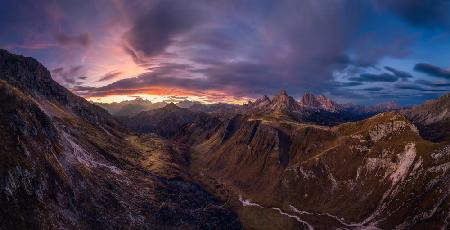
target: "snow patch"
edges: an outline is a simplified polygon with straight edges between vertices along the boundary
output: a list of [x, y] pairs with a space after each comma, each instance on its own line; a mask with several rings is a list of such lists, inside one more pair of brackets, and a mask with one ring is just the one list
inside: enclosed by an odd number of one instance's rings
[[312, 230], [314, 229], [309, 223], [303, 220], [299, 217], [294, 215], [291, 215], [287, 213], [282, 211], [281, 209], [277, 208], [272, 208], [272, 209], [277, 211], [282, 215], [286, 216], [290, 218], [294, 218], [297, 222], [304, 224], [307, 228], [307, 229]]
[[349, 227], [356, 227], [356, 229], [365, 229], [363, 230], [371, 229], [375, 230], [376, 229], [380, 229], [374, 226], [365, 226], [360, 224], [354, 223], [347, 223], [344, 218], [333, 215], [329, 213], [313, 213], [305, 211], [299, 210], [293, 206], [291, 205], [289, 205], [290, 209], [296, 213], [300, 214], [301, 215], [312, 215], [325, 216], [331, 218], [335, 220], [344, 226]]
[[65, 139], [66, 139], [70, 146], [71, 152], [77, 161], [82, 164], [90, 168], [94, 168], [101, 167], [106, 168], [112, 172], [116, 174], [122, 174], [121, 170], [114, 166], [105, 164], [95, 160], [86, 150], [72, 140], [70, 135], [64, 132], [63, 131], [63, 135]]
[[[278, 212], [282, 215], [286, 216], [290, 218], [294, 218], [297, 222], [301, 223], [306, 226], [309, 230], [313, 230], [314, 228], [307, 222], [303, 220], [299, 217], [294, 215], [291, 215], [281, 210], [280, 208], [272, 207], [273, 208], [269, 208]], [[249, 199], [244, 199], [240, 194], [239, 196], [239, 200], [245, 208], [246, 207], [251, 207], [266, 208], [261, 205], [253, 202]], [[302, 213], [299, 214], [310, 214], [312, 213], [304, 212]], [[291, 205], [290, 207], [292, 207]]]
[[414, 162], [414, 160], [416, 156], [416, 150], [415, 145], [414, 143], [410, 143], [405, 146], [405, 150], [403, 154], [399, 155], [399, 161], [400, 161], [396, 170], [390, 177], [391, 181], [395, 184], [399, 181], [403, 181], [406, 176], [410, 168]]
[[247, 206], [253, 207], [251, 206], [256, 207], [262, 208], [264, 207], [256, 203], [254, 203], [249, 199], [243, 199], [243, 198], [240, 194], [239, 196], [239, 200], [242, 204], [245, 207], [249, 207]]

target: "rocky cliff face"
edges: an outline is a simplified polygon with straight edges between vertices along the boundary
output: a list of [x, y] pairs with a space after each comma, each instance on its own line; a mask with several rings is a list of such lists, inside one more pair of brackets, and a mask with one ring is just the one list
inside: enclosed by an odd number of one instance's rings
[[300, 110], [300, 107], [298, 103], [293, 97], [289, 96], [285, 90], [281, 90], [279, 95], [278, 95], [274, 97], [269, 105], [269, 107], [272, 111], [279, 112], [292, 112]]
[[448, 143], [433, 143], [423, 139], [415, 126], [404, 116], [398, 113], [383, 113], [366, 120], [329, 127], [292, 122], [281, 118], [277, 120], [244, 116], [238, 116], [226, 123], [208, 138], [192, 147], [192, 169], [198, 176], [198, 180], [221, 196], [229, 198], [245, 227], [261, 229], [322, 229], [345, 228], [352, 229], [379, 228], [383, 229], [448, 228], [450, 185], [449, 177], [450, 147]]
[[177, 150], [169, 148], [165, 142], [158, 142], [156, 137], [147, 142], [140, 138], [129, 134], [104, 110], [71, 93], [52, 80], [48, 71], [34, 59], [17, 56], [1, 50], [0, 57], [0, 137], [0, 225], [2, 229], [112, 229], [123, 228], [144, 229], [149, 228], [164, 229], [187, 228], [230, 228], [239, 229], [240, 225], [235, 215], [224, 207], [224, 203], [210, 195], [197, 185], [190, 182], [189, 177], [183, 170], [183, 161], [179, 159]]
[[241, 113], [249, 115], [263, 115], [275, 117], [279, 117], [281, 116], [300, 122], [305, 122], [323, 125], [333, 125], [340, 124], [345, 122], [361, 120], [381, 112], [392, 111], [398, 108], [394, 103], [388, 103], [371, 106], [356, 106], [349, 104], [339, 104], [322, 95], [316, 96], [310, 93], [305, 93], [303, 97], [298, 102], [291, 96], [287, 95], [286, 91], [282, 90], [279, 95], [275, 96], [271, 101], [267, 96], [260, 98], [253, 102], [250, 102], [242, 107]]
[[435, 100], [430, 100], [421, 105], [415, 106], [408, 110], [403, 111], [409, 118], [415, 122], [422, 124], [427, 125], [439, 122], [450, 118], [450, 94], [447, 94]]
[[421, 133], [424, 137], [433, 141], [439, 141], [450, 140], [450, 94], [446, 94], [435, 100], [430, 100], [425, 102], [424, 104], [412, 107], [411, 109], [403, 110], [402, 113], [406, 115], [411, 121], [417, 125]]
[[[110, 129], [119, 128], [115, 120], [104, 110], [97, 106], [95, 106], [83, 99], [73, 94], [68, 90], [53, 81], [49, 72], [45, 67], [32, 58], [20, 56], [12, 55], [8, 51], [0, 49], [0, 79], [6, 82], [10, 85], [29, 95], [37, 100], [45, 102], [44, 104], [57, 104], [61, 106], [66, 110], [75, 115], [81, 117], [93, 125], [100, 124], [103, 128]], [[48, 110], [48, 112], [57, 112]]]
[[301, 106], [309, 108], [312, 108], [321, 109], [332, 112], [336, 112], [341, 108], [338, 104], [322, 95], [316, 96], [310, 93], [305, 93], [304, 95], [299, 102]]

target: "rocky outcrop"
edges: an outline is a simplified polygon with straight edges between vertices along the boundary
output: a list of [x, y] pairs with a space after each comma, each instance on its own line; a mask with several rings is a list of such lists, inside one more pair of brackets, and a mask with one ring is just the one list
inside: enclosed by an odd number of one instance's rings
[[268, 105], [271, 110], [277, 112], [295, 112], [300, 110], [300, 107], [298, 103], [293, 97], [289, 96], [285, 90], [281, 90], [279, 95], [275, 96], [272, 100], [270, 104]]
[[305, 93], [304, 95], [299, 102], [301, 106], [309, 108], [318, 109], [322, 109], [326, 111], [332, 112], [336, 112], [341, 108], [338, 104], [322, 95], [316, 96], [310, 93]]
[[271, 103], [271, 100], [265, 94], [263, 97], [259, 98], [255, 101], [254, 102], [250, 101], [246, 104], [245, 103], [244, 108], [250, 109], [253, 110], [264, 110], [268, 108]]
[[446, 94], [435, 100], [430, 100], [421, 105], [415, 106], [409, 109], [402, 110], [402, 113], [409, 119], [419, 128], [421, 135], [430, 140], [438, 142], [441, 141], [450, 141], [450, 94]]
[[287, 117], [296, 121], [314, 123], [322, 125], [336, 125], [344, 122], [362, 120], [381, 112], [389, 111], [396, 106], [391, 103], [374, 107], [356, 106], [349, 104], [339, 104], [322, 95], [316, 96], [310, 93], [305, 93], [298, 103], [293, 97], [289, 96], [285, 90], [281, 90], [280, 95], [274, 96], [271, 101], [267, 96], [260, 98], [253, 102], [249, 102], [242, 107], [242, 113], [252, 115], [280, 116]]
[[450, 118], [450, 94], [447, 94], [435, 100], [430, 100], [421, 105], [415, 106], [410, 109], [402, 111], [407, 116], [413, 121], [420, 124], [427, 125], [441, 121]]
[[387, 136], [389, 136], [398, 131], [403, 131], [405, 128], [419, 135], [418, 129], [412, 124], [399, 114], [392, 115], [390, 114], [380, 114], [373, 117], [368, 120], [378, 120], [374, 125], [374, 126], [370, 128], [369, 133], [370, 139], [373, 141], [378, 141]]

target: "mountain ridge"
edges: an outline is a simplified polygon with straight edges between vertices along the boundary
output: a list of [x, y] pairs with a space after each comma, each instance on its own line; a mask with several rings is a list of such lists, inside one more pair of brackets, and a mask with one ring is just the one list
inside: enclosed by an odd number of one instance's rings
[[[449, 211], [446, 201], [433, 203], [434, 199], [443, 200], [447, 199], [450, 182], [447, 178], [449, 172], [446, 166], [450, 158], [448, 143], [433, 143], [423, 139], [414, 124], [405, 116], [397, 112], [386, 112], [361, 121], [350, 122], [331, 127], [291, 122], [282, 118], [269, 119], [238, 115], [231, 120], [214, 129], [213, 133], [203, 140], [196, 140], [192, 146], [192, 164], [191, 169], [205, 187], [209, 187], [219, 195], [234, 197], [237, 212], [247, 228], [287, 229], [306, 228], [312, 226], [319, 228], [402, 228], [431, 226], [440, 227]], [[283, 225], [276, 227], [270, 227], [270, 221], [253, 222], [249, 216], [262, 216]], [[437, 194], [427, 189], [434, 183], [428, 180], [435, 181], [441, 192]], [[423, 212], [432, 213], [430, 217], [422, 216]], [[446, 168], [440, 173], [433, 173], [442, 167]], [[420, 208], [414, 208], [416, 204], [420, 204]]]
[[104, 110], [73, 94], [52, 80], [49, 71], [32, 58], [14, 55], [2, 50], [0, 54], [0, 101], [2, 105], [0, 112], [0, 188], [0, 227], [7, 229], [80, 229], [155, 228], [159, 229], [176, 228], [216, 228], [220, 226], [225, 228], [240, 229], [240, 224], [236, 216], [220, 201], [189, 180], [188, 176], [184, 171], [182, 156], [177, 150], [168, 147], [167, 143], [156, 137], [148, 137], [144, 138], [133, 135], [123, 128]]

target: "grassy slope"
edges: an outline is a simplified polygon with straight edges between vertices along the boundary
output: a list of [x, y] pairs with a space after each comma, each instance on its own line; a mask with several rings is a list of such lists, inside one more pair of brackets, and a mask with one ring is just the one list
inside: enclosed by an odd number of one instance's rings
[[[260, 219], [268, 218], [275, 221], [281, 216], [269, 211], [267, 215], [261, 214], [259, 208], [242, 208], [236, 198], [240, 195], [249, 197], [265, 207], [279, 207], [289, 212], [289, 204], [311, 212], [328, 213], [342, 217], [349, 222], [358, 222], [368, 217], [377, 210], [386, 193], [390, 189], [401, 185], [402, 191], [388, 196], [384, 201], [390, 213], [386, 220], [378, 216], [380, 226], [392, 227], [406, 220], [409, 224], [418, 225], [410, 217], [416, 215], [422, 211], [412, 208], [414, 204], [423, 203], [423, 210], [429, 210], [433, 204], [430, 200], [437, 196], [427, 189], [429, 180], [438, 180], [442, 187], [449, 186], [444, 174], [428, 172], [432, 168], [449, 162], [448, 155], [439, 161], [432, 159], [431, 154], [443, 148], [447, 143], [433, 143], [422, 139], [415, 129], [405, 117], [395, 113], [385, 113], [363, 121], [343, 124], [330, 129], [325, 127], [293, 123], [288, 121], [271, 118], [251, 119], [241, 119], [234, 124], [232, 131], [228, 131], [228, 139], [224, 141], [225, 126], [208, 140], [192, 148], [193, 156], [191, 169], [209, 189], [233, 201], [245, 227], [265, 228], [265, 222], [257, 221], [250, 216], [264, 215]], [[418, 166], [416, 175], [409, 175], [405, 180], [393, 185], [389, 177], [401, 163], [406, 147], [410, 142], [415, 144], [416, 153], [413, 164]], [[321, 215], [301, 215], [304, 219], [323, 227], [327, 226], [344, 227], [337, 220]], [[286, 151], [289, 159], [286, 165], [282, 164], [283, 157], [286, 157]], [[369, 162], [376, 162], [375, 169], [368, 168]], [[433, 215], [437, 224], [444, 220]], [[447, 207], [442, 206], [438, 209], [445, 213]], [[445, 189], [438, 197], [446, 197]], [[384, 136], [382, 130], [389, 130]], [[396, 205], [402, 208], [395, 210]]]

